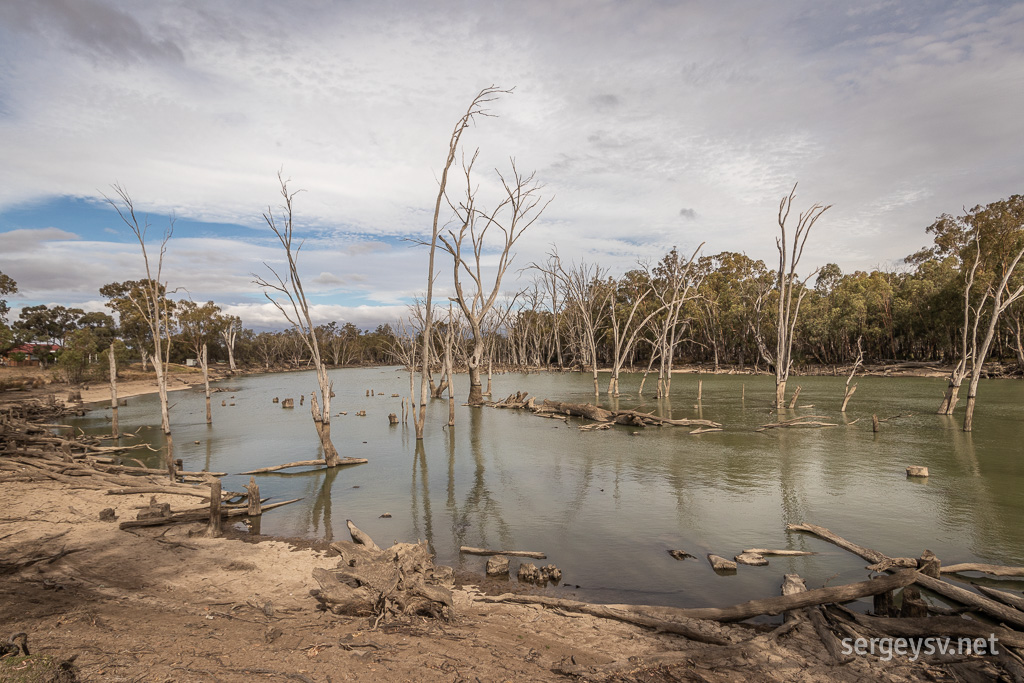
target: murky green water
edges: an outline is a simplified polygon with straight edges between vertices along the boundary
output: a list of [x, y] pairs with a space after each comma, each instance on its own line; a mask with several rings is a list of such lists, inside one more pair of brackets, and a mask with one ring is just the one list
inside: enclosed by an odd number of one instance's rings
[[[544, 551], [584, 599], [689, 606], [720, 605], [777, 594], [783, 573], [798, 572], [811, 587], [865, 579], [864, 561], [818, 540], [784, 531], [787, 523], [809, 521], [890, 555], [916, 555], [928, 547], [946, 563], [973, 561], [1024, 565], [1024, 382], [1005, 380], [982, 381], [974, 434], [960, 432], [961, 414], [951, 418], [934, 415], [945, 384], [941, 379], [862, 378], [845, 416], [838, 413], [845, 377], [797, 377], [789, 386], [803, 385], [798, 414], [820, 414], [841, 425], [824, 429], [753, 431], [772, 419], [773, 377], [704, 375], [701, 405], [696, 402], [697, 375], [676, 376], [671, 403], [623, 394], [618, 407], [662, 411], [675, 417], [702, 417], [723, 423], [726, 431], [693, 436], [684, 428], [621, 428], [581, 433], [574, 426], [513, 411], [457, 407], [457, 425], [449, 432], [446, 401], [433, 401], [428, 412], [427, 436], [419, 452], [410, 426], [388, 426], [387, 413], [401, 413], [396, 393], [408, 395], [408, 375], [391, 368], [336, 370], [333, 411], [349, 413], [332, 419], [335, 444], [341, 454], [369, 458], [369, 464], [331, 471], [260, 475], [261, 492], [278, 500], [302, 496], [302, 502], [265, 514], [262, 533], [326, 539], [346, 539], [345, 519], [352, 519], [380, 543], [427, 539], [442, 562], [481, 573], [485, 558], [458, 555], [459, 545]], [[230, 391], [214, 395], [214, 426], [207, 428], [201, 391], [171, 393], [175, 451], [187, 468], [232, 472], [320, 456], [307, 405], [285, 410], [271, 399], [306, 395], [316, 386], [313, 373], [290, 373], [239, 378], [220, 384]], [[579, 375], [511, 374], [494, 377], [495, 398], [523, 389], [540, 398], [592, 402], [590, 379]], [[741, 567], [734, 576], [717, 576], [702, 557], [710, 551], [730, 558], [747, 546], [816, 550], [818, 556], [772, 559], [768, 567]], [[135, 397], [121, 411], [122, 432], [152, 424], [140, 433], [160, 442], [157, 398]], [[109, 409], [97, 409], [77, 423], [97, 433], [108, 429]], [[906, 465], [928, 465], [929, 480], [907, 480]], [[680, 548], [700, 558], [678, 562], [665, 551]], [[249, 477], [227, 476], [225, 488], [240, 491]], [[622, 391], [635, 393], [640, 377], [623, 377]], [[890, 419], [873, 435], [871, 413]], [[460, 393], [468, 380], [457, 377]]]

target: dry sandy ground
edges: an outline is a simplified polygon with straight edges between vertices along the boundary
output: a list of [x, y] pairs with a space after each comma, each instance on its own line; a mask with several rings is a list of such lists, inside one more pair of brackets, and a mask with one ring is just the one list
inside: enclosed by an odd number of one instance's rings
[[[585, 679], [730, 681], [919, 680], [929, 669], [862, 659], [842, 667], [834, 666], [812, 635], [782, 637], [778, 645], [737, 656], [717, 647], [725, 656], [692, 664], [684, 653], [704, 654], [712, 647], [624, 623], [531, 606], [474, 602], [478, 589], [467, 585], [455, 590], [456, 617], [448, 622], [413, 619], [374, 628], [367, 618], [341, 617], [319, 610], [311, 595], [313, 567], [334, 567], [338, 561], [320, 550], [296, 548], [285, 542], [206, 538], [201, 524], [120, 530], [115, 522], [99, 522], [99, 510], [112, 506], [120, 520], [133, 519], [149, 495], [110, 496], [101, 491], [74, 488], [74, 484], [4, 482], [0, 484], [0, 555], [6, 562], [72, 551], [52, 563], [43, 561], [0, 579], [0, 623], [7, 632], [27, 631], [32, 652], [62, 658], [75, 655], [82, 681], [250, 681], [255, 680], [346, 681], [533, 681], [568, 680], [556, 670], [573, 669]], [[159, 494], [157, 498], [175, 508], [194, 507], [198, 498]], [[758, 631], [738, 627], [720, 632], [735, 643], [756, 636]], [[655, 663], [668, 655], [672, 667], [658, 668]], [[936, 670], [927, 680], [951, 680]]]

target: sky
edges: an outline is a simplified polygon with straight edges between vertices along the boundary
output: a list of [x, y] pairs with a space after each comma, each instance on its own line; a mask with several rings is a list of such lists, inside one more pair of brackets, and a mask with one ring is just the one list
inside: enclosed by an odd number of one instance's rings
[[[1024, 2], [842, 2], [823, 0], [704, 2], [578, 0], [361, 2], [234, 0], [0, 0], [0, 270], [19, 283], [9, 305], [59, 304], [103, 311], [100, 285], [144, 276], [139, 242], [110, 205], [118, 185], [127, 192], [148, 229], [147, 245], [152, 256], [174, 217], [162, 274], [169, 287], [197, 301], [212, 300], [256, 329], [283, 327], [284, 321], [252, 280], [282, 263], [284, 253], [265, 223], [264, 212], [280, 213], [279, 171], [295, 191], [295, 234], [303, 243], [298, 267], [318, 322], [337, 320], [369, 328], [405, 315], [407, 304], [427, 287], [427, 240], [451, 131], [477, 92], [492, 84], [509, 90], [462, 137], [466, 157], [480, 150], [471, 180], [479, 207], [494, 207], [512, 159], [521, 172], [533, 173], [549, 206], [518, 242], [504, 291], [527, 286], [530, 269], [555, 247], [564, 261], [598, 263], [614, 275], [659, 259], [674, 245], [685, 253], [738, 251], [775, 265], [778, 203], [798, 182], [795, 212], [819, 203], [832, 205], [810, 235], [799, 272], [836, 262], [845, 271], [901, 267], [902, 258], [930, 243], [925, 229], [936, 217], [1024, 192]], [[441, 299], [451, 293], [451, 258], [438, 256]], [[467, 182], [457, 175], [449, 190], [458, 202]], [[488, 246], [484, 265], [497, 258]]]

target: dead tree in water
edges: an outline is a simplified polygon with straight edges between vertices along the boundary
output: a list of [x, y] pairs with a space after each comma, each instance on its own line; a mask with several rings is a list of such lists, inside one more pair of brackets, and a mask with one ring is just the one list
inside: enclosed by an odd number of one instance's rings
[[841, 412], [846, 412], [847, 404], [856, 390], [857, 386], [855, 383], [851, 388], [850, 384], [858, 369], [862, 364], [863, 360], [862, 337], [858, 337], [857, 341], [858, 355], [856, 359], [852, 370], [848, 379], [847, 378], [843, 402], [841, 408]]
[[122, 221], [129, 227], [139, 242], [147, 277], [140, 281], [138, 290], [129, 290], [126, 295], [133, 306], [148, 326], [153, 346], [151, 358], [156, 374], [161, 411], [161, 427], [167, 441], [166, 464], [171, 481], [176, 480], [176, 470], [173, 453], [173, 442], [171, 436], [167, 383], [167, 369], [171, 348], [172, 328], [171, 307], [166, 297], [167, 292], [166, 285], [161, 283], [163, 259], [174, 228], [174, 217], [169, 218], [169, 227], [164, 231], [155, 268], [152, 267], [146, 245], [146, 235], [149, 225], [148, 220], [140, 221], [136, 215], [133, 202], [127, 191], [119, 185], [114, 185], [113, 189], [120, 199], [120, 203], [110, 198], [105, 199], [117, 212]]
[[971, 299], [977, 274], [981, 261], [981, 250], [980, 241], [974, 239], [975, 248], [973, 262], [965, 277], [965, 283], [963, 297], [963, 323], [960, 333], [960, 350], [959, 357], [949, 377], [947, 389], [937, 413], [941, 414], [952, 415], [958, 400], [958, 393], [963, 380], [967, 375], [968, 362], [973, 358], [976, 351], [977, 337], [977, 331], [980, 320], [979, 313], [985, 299], [976, 306], [972, 306]]
[[[298, 333], [310, 354], [316, 370], [322, 404], [318, 402], [315, 392], [311, 399], [311, 413], [323, 450], [323, 462], [329, 467], [335, 467], [343, 463], [331, 439], [330, 416], [330, 406], [332, 383], [328, 377], [326, 365], [323, 361], [307, 301], [297, 267], [298, 254], [302, 245], [293, 246], [293, 201], [298, 191], [289, 190], [287, 181], [278, 173], [281, 194], [284, 200], [283, 211], [280, 221], [269, 208], [263, 216], [267, 224], [278, 238], [284, 250], [287, 261], [287, 271], [283, 277], [268, 264], [264, 264], [274, 277], [273, 282], [254, 274], [256, 284], [263, 288], [266, 298], [275, 306]], [[276, 292], [282, 299], [272, 296], [270, 292]], [[308, 464], [316, 461], [303, 461]]]
[[[477, 405], [483, 402], [480, 368], [485, 344], [482, 325], [499, 294], [502, 280], [513, 259], [512, 248], [525, 231], [541, 216], [550, 199], [542, 205], [539, 193], [542, 186], [534, 181], [534, 174], [525, 175], [518, 171], [513, 158], [509, 177], [497, 172], [503, 191], [503, 197], [492, 210], [487, 211], [476, 207], [476, 189], [472, 183], [472, 169], [477, 157], [475, 152], [468, 164], [463, 164], [466, 187], [464, 199], [457, 205], [449, 202], [460, 224], [458, 230], [449, 230], [447, 236], [439, 234], [438, 238], [453, 258], [453, 275], [457, 301], [465, 317], [471, 336], [467, 362], [470, 385], [468, 404]], [[482, 258], [486, 235], [492, 229], [499, 231], [503, 237], [494, 271], [493, 284], [484, 282]], [[468, 278], [468, 283], [463, 280], [463, 274]]]
[[462, 132], [479, 116], [491, 116], [484, 107], [502, 94], [510, 93], [492, 85], [480, 91], [455, 126], [449, 140], [449, 150], [441, 177], [433, 215], [432, 234], [429, 245], [428, 273], [421, 357], [421, 374], [419, 410], [414, 412], [414, 420], [417, 440], [422, 439], [429, 391], [429, 368], [431, 360], [430, 347], [433, 323], [432, 310], [432, 300], [435, 271], [434, 261], [440, 227], [440, 215], [442, 203], [446, 196], [448, 173], [455, 160], [459, 146]]
[[[775, 357], [776, 383], [776, 408], [781, 413], [785, 406], [785, 389], [792, 363], [792, 348], [800, 305], [808, 290], [805, 286], [807, 279], [818, 273], [817, 269], [801, 281], [797, 281], [796, 270], [812, 227], [825, 211], [832, 207], [816, 203], [808, 210], [799, 214], [791, 248], [787, 241], [787, 223], [795, 196], [796, 184], [790, 193], [779, 202], [778, 223], [781, 234], [776, 240], [779, 257], [779, 266], [777, 274], [778, 300], [777, 341]], [[799, 290], [794, 304], [794, 289]]]

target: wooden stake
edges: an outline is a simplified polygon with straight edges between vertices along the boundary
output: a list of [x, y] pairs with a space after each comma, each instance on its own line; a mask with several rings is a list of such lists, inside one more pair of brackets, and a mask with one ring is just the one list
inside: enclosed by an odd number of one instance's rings
[[113, 341], [108, 349], [111, 398], [112, 418], [112, 434], [115, 438], [119, 437], [119, 428], [118, 407], [116, 377], [116, 361], [114, 351], [115, 349]]
[[876, 414], [873, 414], [872, 417], [873, 432], [877, 434], [880, 430], [879, 420]]
[[697, 397], [698, 401], [702, 401], [702, 380], [698, 380], [698, 388]]
[[255, 480], [251, 475], [249, 484], [245, 487], [248, 493], [248, 514], [253, 516], [262, 515], [262, 507], [258, 485]]
[[212, 537], [219, 537], [221, 534], [221, 482], [215, 479], [211, 484], [210, 517], [207, 532], [207, 536]]

